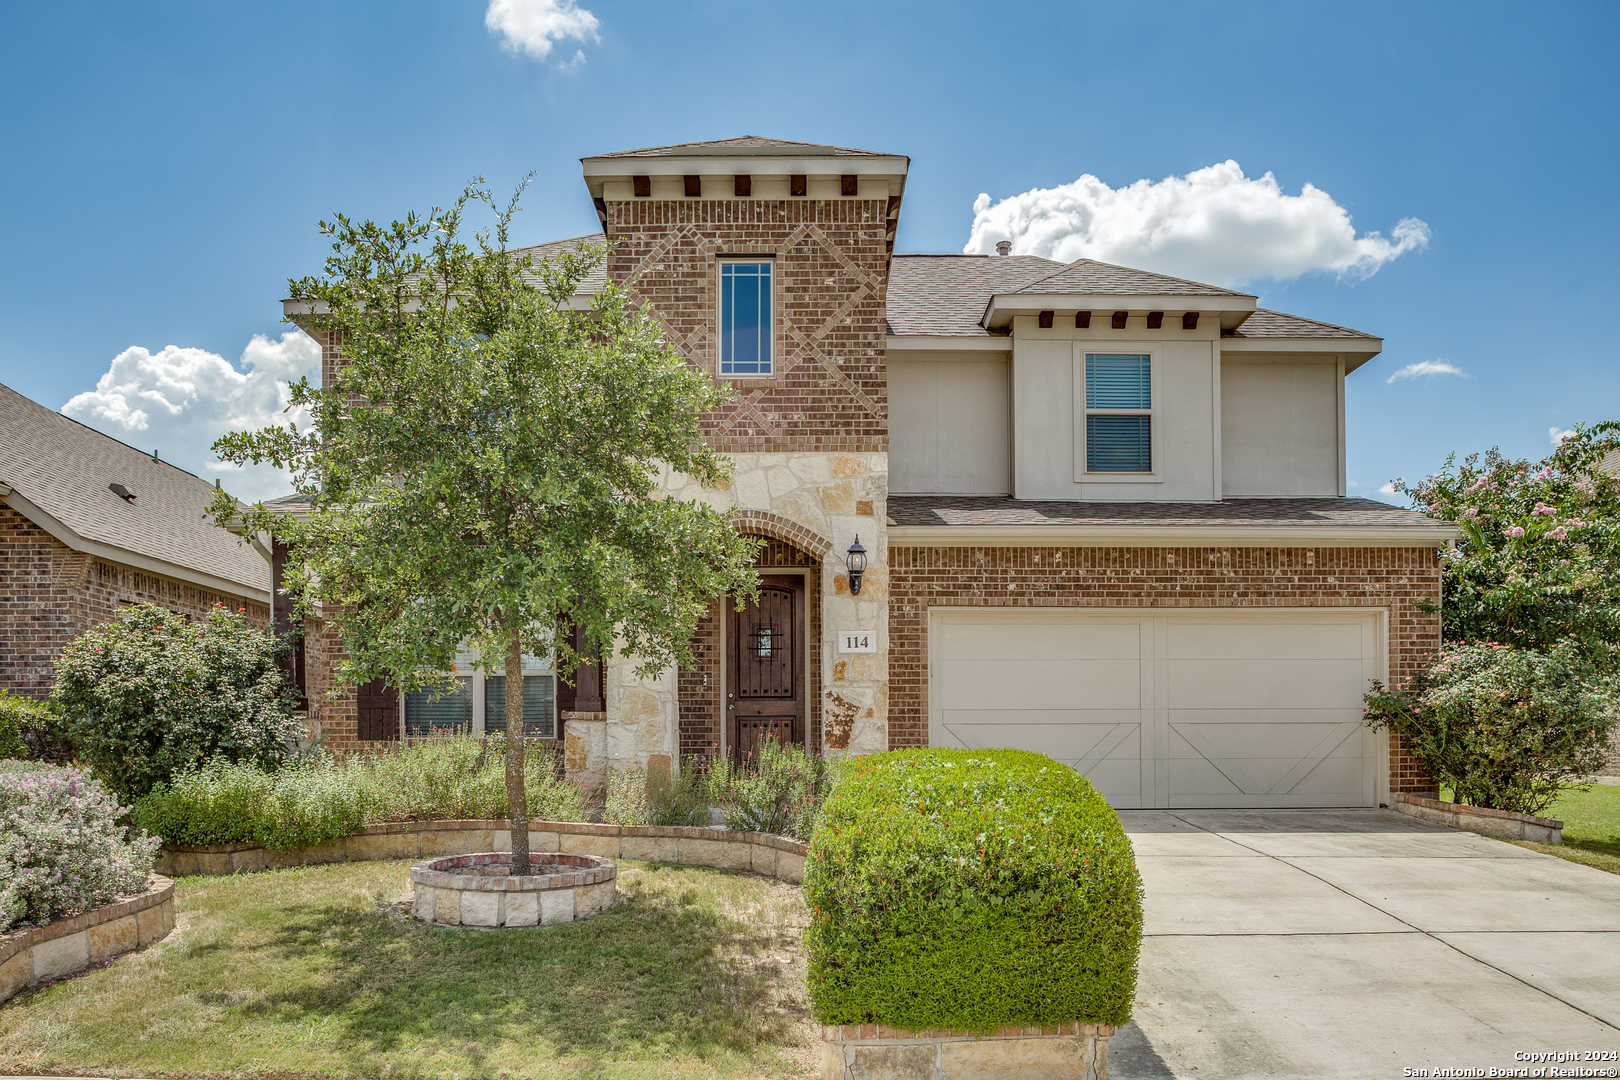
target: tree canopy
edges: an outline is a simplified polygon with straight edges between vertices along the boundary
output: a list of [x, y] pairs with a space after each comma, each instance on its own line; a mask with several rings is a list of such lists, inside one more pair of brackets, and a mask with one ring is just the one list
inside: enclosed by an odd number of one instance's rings
[[[287, 576], [302, 613], [332, 620], [348, 647], [341, 674], [349, 685], [384, 676], [406, 690], [441, 683], [460, 646], [470, 641], [492, 666], [504, 657], [510, 685], [521, 685], [521, 654], [555, 654], [559, 675], [568, 678], [581, 658], [558, 630], [567, 621], [579, 626], [590, 651], [635, 657], [643, 674], [689, 659], [689, 636], [715, 596], [752, 596], [754, 540], [737, 535], [717, 509], [664, 496], [658, 481], [663, 465], [715, 486], [729, 479], [729, 460], [702, 444], [699, 415], [729, 399], [729, 389], [691, 367], [665, 339], [661, 324], [612, 281], [595, 282], [587, 300], [580, 291], [606, 251], [582, 245], [542, 261], [513, 250], [508, 239], [522, 189], [503, 207], [476, 180], [451, 206], [384, 225], [340, 216], [320, 227], [333, 244], [322, 274], [289, 282], [303, 325], [340, 343], [343, 362], [327, 385], [295, 384], [290, 404], [309, 408], [315, 423], [307, 432], [288, 426], [228, 435], [215, 445], [220, 458], [237, 463], [268, 461], [289, 469], [310, 511], [294, 518], [254, 508], [244, 515], [249, 529], [272, 531], [291, 546]], [[509, 764], [521, 730], [521, 694], [508, 694]], [[494, 225], [469, 233], [463, 218], [480, 205], [494, 211]], [[517, 754], [513, 812], [517, 837], [522, 754]], [[215, 507], [221, 521], [240, 513], [223, 495]]]

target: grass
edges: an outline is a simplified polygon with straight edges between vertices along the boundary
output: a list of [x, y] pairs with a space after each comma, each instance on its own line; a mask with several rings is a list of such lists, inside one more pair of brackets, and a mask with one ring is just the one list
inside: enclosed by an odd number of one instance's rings
[[408, 861], [341, 864], [231, 877], [181, 879], [177, 884], [180, 923], [170, 939], [75, 979], [25, 992], [0, 1009], [0, 1073], [87, 1071], [143, 1076], [591, 1077], [611, 1078], [804, 1076], [812, 1073], [820, 1042], [807, 1010], [800, 936], [809, 919], [797, 886], [720, 870], [621, 861], [619, 907], [577, 923], [555, 928], [497, 931], [428, 927], [408, 917]]
[[1556, 802], [1540, 815], [1564, 821], [1563, 843], [1558, 845], [1520, 842], [1521, 846], [1620, 875], [1620, 785], [1594, 785], [1588, 791], [1566, 788]]

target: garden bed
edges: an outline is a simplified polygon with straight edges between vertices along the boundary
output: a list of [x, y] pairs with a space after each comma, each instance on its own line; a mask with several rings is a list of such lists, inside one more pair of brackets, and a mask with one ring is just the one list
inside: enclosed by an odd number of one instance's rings
[[83, 1072], [102, 1075], [535, 1077], [628, 1076], [658, 1078], [809, 1076], [820, 1059], [821, 1033], [808, 1016], [801, 935], [809, 917], [799, 887], [750, 874], [632, 862], [619, 865], [620, 905], [589, 919], [553, 928], [476, 933], [426, 926], [410, 916], [406, 860], [316, 866], [261, 874], [185, 879], [174, 886], [184, 918], [181, 934], [76, 980], [24, 993], [0, 1012], [0, 1074]]
[[[364, 827], [361, 833], [310, 847], [270, 850], [251, 844], [164, 847], [158, 855], [158, 871], [177, 877], [229, 874], [313, 864], [395, 858], [418, 859], [511, 849], [509, 823], [501, 818], [452, 821], [392, 822]], [[717, 828], [606, 825], [575, 822], [530, 821], [530, 851], [537, 853], [557, 852], [745, 870], [795, 883], [802, 882], [807, 845], [786, 837]]]
[[1543, 844], [1559, 844], [1562, 840], [1563, 821], [1514, 812], [1464, 805], [1396, 792], [1393, 798], [1394, 810], [1423, 821], [1501, 839], [1531, 841]]
[[165, 937], [175, 926], [174, 883], [167, 878], [154, 876], [147, 890], [95, 909], [38, 926], [0, 935], [0, 1003], [31, 986], [60, 979], [151, 944]]

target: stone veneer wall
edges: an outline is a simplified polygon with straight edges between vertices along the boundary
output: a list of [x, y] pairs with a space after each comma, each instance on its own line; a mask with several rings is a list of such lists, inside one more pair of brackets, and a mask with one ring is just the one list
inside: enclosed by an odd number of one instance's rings
[[[928, 745], [928, 612], [931, 607], [995, 606], [1000, 607], [1388, 607], [1388, 673], [1391, 681], [1415, 674], [1440, 646], [1440, 614], [1418, 608], [1440, 600], [1440, 568], [1434, 548], [1317, 548], [895, 547], [890, 553], [890, 746]], [[1391, 791], [1433, 791], [1433, 783], [1396, 744], [1391, 751]]]
[[217, 604], [244, 609], [253, 620], [268, 625], [268, 606], [241, 596], [229, 595], [74, 551], [10, 507], [0, 505], [0, 687], [33, 697], [47, 697], [55, 681], [54, 663], [65, 646], [78, 635], [115, 617], [122, 605], [146, 602], [199, 619]]
[[[164, 847], [158, 855], [159, 871], [173, 876], [220, 875], [315, 864], [380, 859], [411, 859], [511, 850], [509, 822], [501, 819], [392, 822], [366, 827], [360, 834], [305, 848], [273, 851], [247, 844]], [[751, 871], [801, 884], [808, 845], [785, 837], [710, 828], [602, 825], [584, 822], [530, 822], [530, 852], [553, 852], [666, 862]]]
[[154, 876], [147, 891], [99, 908], [38, 927], [13, 932], [0, 937], [0, 1001], [5, 1001], [28, 986], [63, 977], [163, 939], [175, 926], [174, 883], [165, 877]]

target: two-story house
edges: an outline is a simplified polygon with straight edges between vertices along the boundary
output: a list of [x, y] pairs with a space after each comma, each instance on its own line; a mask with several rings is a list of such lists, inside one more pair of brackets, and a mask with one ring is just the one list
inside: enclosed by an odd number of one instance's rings
[[[604, 275], [631, 284], [693, 365], [736, 387], [736, 402], [704, 418], [706, 438], [735, 462], [734, 482], [719, 491], [667, 474], [667, 491], [726, 509], [738, 530], [761, 537], [761, 599], [740, 612], [718, 597], [698, 633], [693, 666], [645, 681], [614, 659], [559, 704], [541, 660], [535, 663], [535, 730], [564, 739], [571, 769], [596, 776], [612, 764], [745, 750], [768, 735], [839, 753], [928, 745], [1035, 748], [1087, 774], [1116, 806], [1367, 806], [1430, 785], [1389, 742], [1361, 725], [1361, 696], [1370, 680], [1402, 677], [1439, 646], [1439, 555], [1451, 529], [1416, 513], [1345, 495], [1344, 379], [1382, 350], [1378, 337], [1258, 307], [1255, 295], [1087, 260], [1064, 264], [1030, 256], [894, 255], [909, 163], [904, 156], [750, 137], [586, 157], [584, 178], [610, 252]], [[423, 697], [367, 725], [374, 737], [411, 733], [448, 714]], [[355, 698], [311, 700], [326, 735], [340, 746], [359, 735]], [[489, 691], [470, 670], [453, 716], [481, 730]]]

